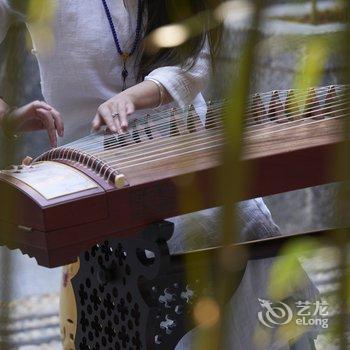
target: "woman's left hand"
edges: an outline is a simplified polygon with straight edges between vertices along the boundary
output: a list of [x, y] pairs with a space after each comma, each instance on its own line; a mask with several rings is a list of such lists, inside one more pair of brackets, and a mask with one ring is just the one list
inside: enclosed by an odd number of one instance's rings
[[114, 133], [122, 133], [127, 131], [128, 125], [128, 116], [132, 114], [135, 110], [135, 103], [132, 95], [127, 93], [128, 92], [124, 91], [119, 94], [108, 100], [99, 106], [96, 114], [92, 122], [92, 131], [98, 131], [102, 125], [107, 125], [110, 131]]

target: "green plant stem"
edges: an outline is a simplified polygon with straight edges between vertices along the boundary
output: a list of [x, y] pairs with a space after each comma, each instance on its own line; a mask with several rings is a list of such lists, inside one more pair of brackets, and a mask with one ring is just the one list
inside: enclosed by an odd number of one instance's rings
[[317, 0], [311, 0], [311, 20], [312, 24], [316, 24], [317, 23], [318, 11], [317, 4]]
[[242, 149], [243, 125], [248, 98], [250, 90], [251, 77], [254, 70], [255, 62], [257, 57], [256, 52], [260, 36], [259, 28], [263, 6], [263, 2], [258, 0], [254, 2], [254, 9], [252, 15], [251, 28], [248, 32], [245, 47], [238, 65], [238, 72], [237, 77], [230, 88], [230, 105], [227, 109], [228, 117], [223, 117], [225, 132], [225, 143], [223, 151], [223, 165], [221, 171], [220, 191], [223, 203], [222, 251], [218, 265], [217, 296], [221, 311], [221, 316], [219, 324], [215, 332], [216, 334], [216, 343], [211, 345], [211, 349], [225, 349], [225, 334], [227, 330], [225, 326], [225, 305], [229, 298], [232, 291], [232, 286], [240, 282], [232, 279], [232, 274], [229, 272], [231, 264], [239, 264], [244, 257], [244, 253], [240, 256], [234, 257], [230, 257], [226, 248], [233, 240], [238, 242], [235, 224], [235, 217], [233, 207], [233, 203], [239, 202], [245, 184], [245, 180], [247, 174], [243, 174], [240, 164], [241, 153]]
[[[16, 22], [10, 29], [4, 45], [5, 60], [4, 61], [4, 73], [0, 83], [4, 90], [6, 101], [13, 105], [18, 103], [22, 90], [22, 73], [24, 52], [23, 47], [24, 38], [23, 35], [23, 26]], [[1, 283], [0, 292], [0, 301], [7, 302], [11, 300], [12, 288], [11, 279], [13, 272], [11, 266], [11, 252], [7, 249], [2, 249], [0, 256], [0, 276], [5, 279], [5, 283]], [[14, 157], [18, 146], [11, 137], [11, 139], [1, 136], [2, 140], [0, 149], [0, 153], [2, 163], [7, 165], [13, 163]], [[2, 203], [1, 210], [8, 215], [8, 222], [13, 222], [12, 216], [16, 210], [16, 203], [13, 198], [7, 193], [0, 193], [1, 203]], [[5, 306], [2, 310], [1, 315], [1, 321], [5, 330], [9, 319], [9, 308]], [[5, 236], [9, 236], [13, 233], [6, 231], [9, 229], [0, 222], [0, 233], [4, 241], [10, 240]], [[1, 349], [6, 349], [9, 347], [5, 344], [1, 344]]]
[[[335, 238], [339, 253], [339, 267], [341, 272], [340, 283], [338, 291], [339, 314], [337, 318], [337, 331], [340, 338], [340, 349], [345, 350], [349, 348], [347, 333], [349, 332], [349, 328], [348, 321], [350, 305], [349, 301], [350, 297], [349, 281], [350, 281], [348, 257], [348, 252], [350, 240], [350, 229], [341, 229], [336, 233]], [[350, 122], [349, 118], [344, 118], [343, 127], [343, 136], [346, 141], [339, 147], [337, 155], [337, 166], [336, 171], [341, 174], [343, 178], [350, 178], [350, 164], [348, 156], [350, 149], [350, 142], [349, 138], [350, 132]], [[339, 186], [338, 199], [339, 217], [345, 217], [349, 215], [350, 209], [350, 201], [349, 203], [350, 192], [348, 183], [341, 183]], [[350, 23], [348, 18], [347, 28], [342, 35], [341, 46], [344, 62], [350, 62], [350, 48], [348, 44], [348, 40], [350, 33]], [[350, 79], [350, 68], [348, 65], [344, 74], [344, 83], [349, 85]], [[344, 11], [350, 11], [350, 6], [349, 2], [344, 0]], [[350, 88], [346, 85], [346, 97], [350, 92]], [[349, 110], [350, 104], [348, 101], [345, 110]]]

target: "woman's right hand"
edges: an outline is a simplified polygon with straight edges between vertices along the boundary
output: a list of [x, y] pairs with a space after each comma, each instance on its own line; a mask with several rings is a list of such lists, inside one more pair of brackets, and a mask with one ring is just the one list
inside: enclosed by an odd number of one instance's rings
[[47, 130], [48, 136], [52, 147], [57, 147], [57, 134], [62, 138], [64, 134], [64, 128], [63, 121], [59, 112], [43, 101], [35, 101], [14, 110], [6, 117], [6, 121], [10, 124], [14, 131], [31, 131], [45, 129]]

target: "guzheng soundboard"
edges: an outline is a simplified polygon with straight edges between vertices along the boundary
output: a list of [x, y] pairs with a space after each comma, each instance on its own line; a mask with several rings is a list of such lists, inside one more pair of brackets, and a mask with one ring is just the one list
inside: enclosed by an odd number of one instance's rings
[[[226, 108], [227, 102], [213, 101], [208, 103], [206, 123], [202, 124], [192, 105], [187, 111], [172, 109], [145, 116], [132, 123], [129, 132], [123, 135], [112, 135], [104, 133], [89, 136], [66, 145], [49, 151], [37, 158], [31, 166], [15, 166], [0, 173], [0, 197], [8, 199], [2, 206], [0, 213], [1, 231], [0, 244], [20, 249], [25, 253], [35, 257], [40, 265], [51, 267], [72, 263], [81, 252], [111, 236], [131, 236], [141, 227], [160, 220], [182, 214], [220, 205], [217, 193], [217, 173], [220, 168], [221, 152], [225, 136], [220, 118], [236, 118]], [[343, 123], [349, 113], [349, 102], [345, 86], [330, 86], [309, 89], [307, 93], [293, 90], [256, 94], [252, 97], [247, 109], [244, 133], [244, 150], [241, 163], [242, 169], [253, 169], [255, 175], [241, 199], [269, 195], [341, 180], [342, 176], [333, 172], [332, 164], [337, 147], [344, 142]], [[185, 209], [180, 204], [180, 192], [182, 201], [186, 201], [194, 186], [202, 197], [197, 201], [188, 200]], [[302, 95], [304, 104], [300, 105]]]

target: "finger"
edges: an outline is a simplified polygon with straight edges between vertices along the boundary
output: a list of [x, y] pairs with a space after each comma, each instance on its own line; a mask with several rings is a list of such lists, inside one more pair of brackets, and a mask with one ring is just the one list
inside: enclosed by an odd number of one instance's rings
[[44, 126], [44, 127], [47, 131], [50, 143], [53, 148], [57, 147], [57, 135], [56, 128], [54, 122], [54, 120], [50, 111], [42, 109], [38, 108], [40, 109], [37, 109], [37, 113], [39, 116]]
[[62, 118], [59, 112], [53, 108], [52, 107], [51, 113], [53, 117], [55, 126], [59, 136], [62, 137], [64, 136], [64, 126]]
[[57, 135], [53, 117], [52, 116], [51, 112], [47, 110], [40, 108], [36, 110], [38, 116], [42, 122], [44, 126], [44, 127], [47, 131], [51, 146], [53, 147], [57, 147]]
[[126, 131], [128, 126], [127, 115], [127, 113], [126, 104], [119, 104], [118, 106], [119, 118], [120, 124], [122, 131]]
[[22, 165], [29, 166], [32, 162], [33, 160], [34, 159], [28, 156], [26, 156], [22, 161]]
[[100, 116], [99, 114], [96, 114], [92, 121], [92, 125], [91, 123], [92, 128], [92, 132], [96, 132], [96, 131], [100, 130], [101, 126], [104, 124], [103, 120]]
[[119, 131], [118, 130], [116, 123], [114, 121], [110, 111], [107, 107], [102, 105], [102, 106], [99, 107], [98, 112], [98, 113], [105, 123], [110, 130], [115, 133]]
[[127, 115], [130, 115], [135, 112], [135, 108], [134, 104], [129, 102], [129, 103], [126, 104], [126, 107]]
[[114, 118], [113, 118], [115, 125], [116, 125], [118, 134], [122, 134], [123, 132], [120, 121], [120, 116], [118, 112], [118, 115]]
[[36, 100], [38, 101], [34, 101], [33, 104], [32, 104], [35, 109], [40, 108], [42, 108], [48, 110], [52, 110], [52, 107], [46, 103], [47, 102]]
[[118, 107], [118, 105], [114, 104], [109, 104], [108, 106], [110, 117], [111, 115], [114, 124], [115, 124], [117, 131], [118, 135], [119, 134], [123, 133], [121, 126], [119, 116], [120, 118]]

